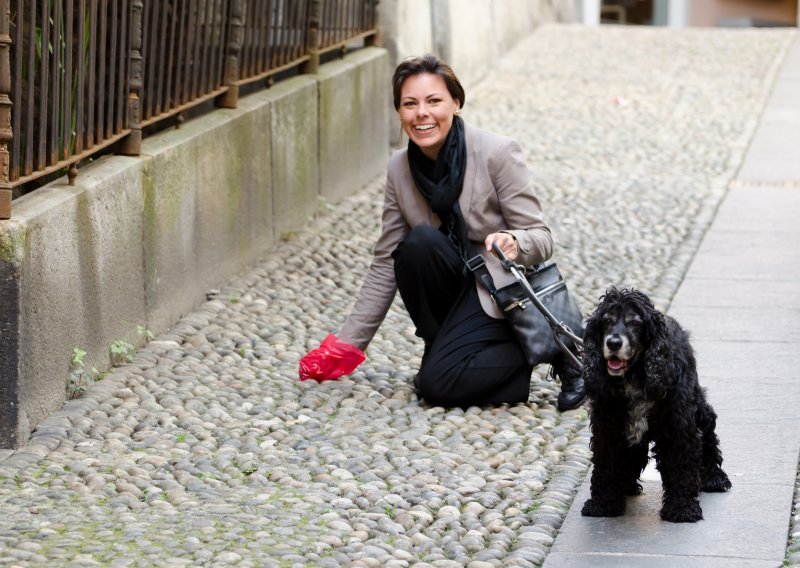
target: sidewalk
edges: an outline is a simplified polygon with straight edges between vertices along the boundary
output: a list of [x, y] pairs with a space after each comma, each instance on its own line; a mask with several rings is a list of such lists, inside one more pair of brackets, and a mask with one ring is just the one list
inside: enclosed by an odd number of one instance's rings
[[800, 401], [800, 374], [797, 367], [800, 350], [800, 225], [800, 40], [796, 40], [787, 56], [746, 157], [668, 310], [691, 332], [698, 357], [701, 384], [708, 387], [710, 400], [719, 416], [718, 427], [726, 470], [734, 486], [728, 494], [704, 494], [701, 500], [705, 520], [695, 525], [675, 525], [659, 520], [661, 492], [659, 474], [650, 464], [643, 477], [644, 495], [629, 500], [625, 517], [609, 519], [584, 519], [579, 512], [589, 493], [589, 478], [582, 484], [543, 568], [630, 567], [776, 568], [783, 565], [797, 472], [800, 429], [797, 406]]

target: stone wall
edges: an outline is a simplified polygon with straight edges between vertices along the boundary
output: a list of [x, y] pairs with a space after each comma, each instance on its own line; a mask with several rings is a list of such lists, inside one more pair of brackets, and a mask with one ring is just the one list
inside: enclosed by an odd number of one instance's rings
[[251, 265], [284, 235], [305, 227], [324, 201], [333, 202], [358, 189], [385, 169], [388, 152], [389, 57], [385, 49], [365, 48], [321, 67], [318, 75], [302, 75], [277, 83], [271, 89], [241, 98], [237, 109], [220, 109], [144, 140], [141, 157], [107, 156], [82, 169], [73, 188], [62, 179], [14, 201], [13, 218], [0, 224], [0, 448], [23, 445], [34, 426], [65, 401], [71, 353], [76, 346], [86, 351], [85, 367], [108, 368], [110, 344], [121, 339], [135, 345], [142, 343], [141, 328], [161, 333], [205, 298], [205, 293]]
[[542, 23], [555, 21], [576, 22], [580, 17], [580, 0], [382, 0], [378, 6], [383, 45], [388, 50], [392, 68], [405, 57], [432, 52], [447, 60], [452, 66], [465, 86], [473, 85], [484, 76], [496, 60]]

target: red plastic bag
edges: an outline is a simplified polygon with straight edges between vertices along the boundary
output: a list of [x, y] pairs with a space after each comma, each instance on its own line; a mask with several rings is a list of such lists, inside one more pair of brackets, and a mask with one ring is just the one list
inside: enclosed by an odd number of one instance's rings
[[334, 334], [329, 334], [318, 348], [311, 351], [302, 358], [299, 365], [299, 372], [300, 380], [314, 379], [320, 382], [335, 379], [351, 373], [365, 360], [366, 356], [363, 352], [355, 347], [340, 340]]

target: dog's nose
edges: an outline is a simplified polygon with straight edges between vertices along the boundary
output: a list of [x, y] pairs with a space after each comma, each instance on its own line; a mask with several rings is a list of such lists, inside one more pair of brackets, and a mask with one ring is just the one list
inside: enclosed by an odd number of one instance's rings
[[609, 350], [614, 351], [618, 351], [622, 347], [623, 343], [621, 337], [615, 334], [610, 336], [606, 340], [606, 344]]

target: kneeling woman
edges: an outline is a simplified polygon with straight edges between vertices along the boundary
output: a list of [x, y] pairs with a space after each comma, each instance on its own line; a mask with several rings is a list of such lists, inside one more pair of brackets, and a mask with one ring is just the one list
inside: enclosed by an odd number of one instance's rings
[[[392, 79], [394, 105], [409, 141], [407, 150], [398, 151], [390, 158], [385, 194], [382, 233], [374, 249], [374, 256], [354, 307], [338, 336], [329, 336], [322, 348], [307, 354], [301, 362], [301, 378], [329, 379], [352, 371], [364, 357], [363, 353], [384, 319], [397, 290], [426, 348], [415, 384], [422, 397], [429, 403], [446, 407], [525, 402], [528, 398], [532, 370], [512, 329], [483, 287], [478, 286], [464, 262], [480, 252], [498, 285], [509, 278], [490, 250], [495, 242], [508, 257], [527, 267], [547, 260], [552, 254], [553, 242], [518, 144], [511, 139], [465, 125], [459, 114], [465, 100], [464, 89], [450, 67], [432, 55], [402, 61]], [[576, 408], [585, 397], [580, 374], [564, 373], [558, 401], [559, 410]], [[332, 371], [331, 349], [356, 362]]]

